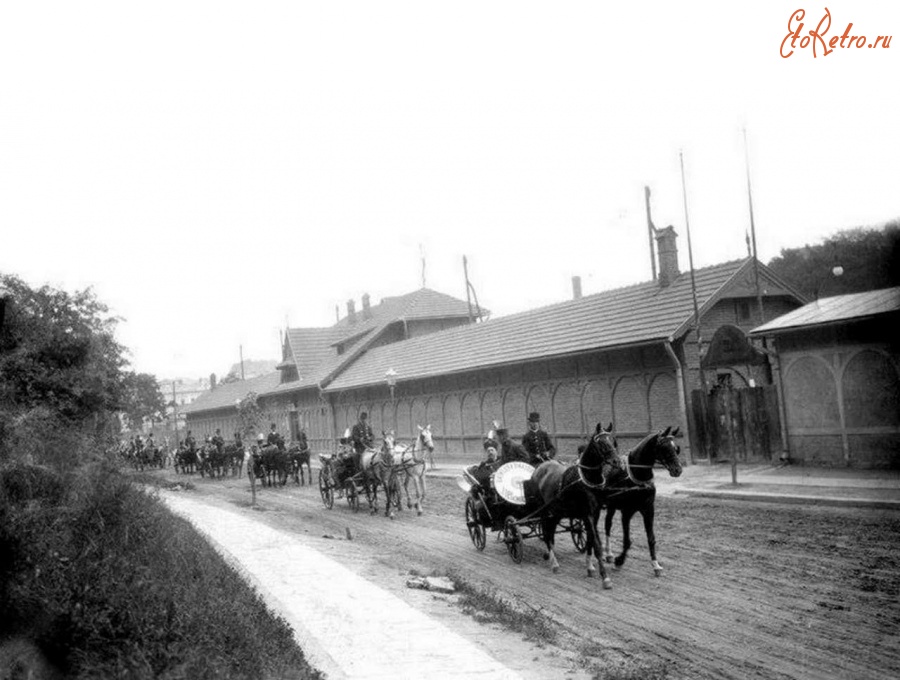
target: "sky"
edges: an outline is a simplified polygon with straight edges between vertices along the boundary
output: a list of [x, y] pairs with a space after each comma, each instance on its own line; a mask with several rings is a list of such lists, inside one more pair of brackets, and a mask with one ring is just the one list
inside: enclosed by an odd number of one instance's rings
[[[900, 32], [900, 3], [832, 0], [827, 5], [766, 0], [760, 3], [684, 2], [393, 2], [159, 2], [10, 2], [0, 4], [0, 272], [71, 291], [89, 287], [122, 319], [117, 332], [136, 370], [163, 378], [223, 375], [239, 358], [280, 359], [279, 334], [286, 327], [331, 325], [350, 298], [399, 296], [423, 285], [465, 300], [463, 255], [480, 304], [497, 316], [569, 299], [575, 274], [588, 294], [651, 278], [643, 187], [650, 186], [653, 223], [676, 227], [682, 271], [688, 269], [687, 224], [696, 268], [745, 257], [750, 216], [746, 178], [749, 166], [759, 255], [764, 263], [785, 249], [819, 241], [843, 228], [880, 224], [900, 216], [900, 45], [822, 50], [833, 36], [866, 36], [861, 45]], [[786, 35], [798, 28], [800, 8], [806, 12], [792, 53]], [[823, 39], [800, 43], [821, 21]]]

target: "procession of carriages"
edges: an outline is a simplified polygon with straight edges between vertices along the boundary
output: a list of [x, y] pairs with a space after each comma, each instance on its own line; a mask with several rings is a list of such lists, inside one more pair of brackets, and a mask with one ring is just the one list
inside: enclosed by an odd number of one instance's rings
[[[637, 512], [643, 516], [654, 574], [663, 572], [656, 557], [653, 518], [656, 492], [653, 482], [653, 468], [659, 464], [673, 476], [681, 475], [680, 449], [677, 443], [678, 427], [650, 433], [628, 453], [620, 454], [611, 423], [605, 429], [599, 422], [571, 464], [550, 458], [533, 465], [520, 460], [499, 462], [492, 458], [464, 469], [456, 484], [465, 492], [464, 511], [465, 527], [476, 550], [485, 551], [490, 531], [516, 564], [523, 561], [525, 541], [534, 538], [544, 542], [545, 555], [554, 571], [559, 569], [555, 554], [555, 536], [567, 533], [577, 551], [584, 555], [589, 577], [595, 575], [595, 561], [605, 588], [611, 586], [603, 563], [614, 561], [617, 567], [623, 566], [630, 544], [630, 520]], [[420, 427], [415, 442], [405, 447], [397, 443], [392, 432], [384, 432], [381, 447], [356, 448], [348, 430], [340, 440], [336, 453], [319, 453], [318, 487], [324, 507], [330, 510], [342, 498], [354, 514], [360, 510], [364, 498], [372, 515], [379, 511], [379, 495], [383, 499], [385, 516], [394, 517], [404, 501], [421, 515], [425, 492], [425, 472], [429, 456], [433, 467], [434, 445], [430, 426]], [[266, 439], [261, 433], [254, 444], [245, 450], [238, 435], [231, 444], [210, 437], [199, 447], [188, 437], [170, 457], [150, 446], [131, 448], [126, 453], [139, 470], [150, 461], [162, 468], [169, 457], [177, 474], [196, 474], [213, 479], [241, 476], [245, 465], [252, 486], [282, 487], [291, 479], [298, 485], [313, 484], [309, 446], [295, 441], [288, 446], [274, 430]], [[622, 515], [622, 553], [612, 557], [609, 539], [614, 514]], [[598, 526], [602, 509], [606, 509], [605, 542], [601, 540]]]

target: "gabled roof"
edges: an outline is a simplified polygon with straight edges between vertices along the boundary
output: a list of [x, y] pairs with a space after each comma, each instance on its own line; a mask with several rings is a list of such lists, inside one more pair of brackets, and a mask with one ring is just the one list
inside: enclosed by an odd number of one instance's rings
[[272, 391], [279, 383], [280, 375], [277, 371], [242, 381], [220, 384], [213, 390], [202, 393], [190, 404], [180, 407], [177, 412], [187, 414], [202, 411], [207, 411], [224, 408], [235, 408], [238, 400], [242, 399], [250, 392], [261, 394]]
[[750, 335], [772, 335], [794, 330], [859, 320], [900, 312], [900, 287], [830, 297], [814, 301], [752, 330]]
[[424, 287], [406, 295], [383, 298], [381, 303], [370, 307], [367, 313], [365, 309], [356, 311], [352, 322], [349, 317], [345, 317], [329, 329], [334, 332], [333, 344], [339, 344], [372, 331], [378, 331], [390, 323], [405, 320], [440, 318], [466, 318], [468, 314], [468, 306], [466, 302]]
[[[652, 343], [679, 337], [690, 328], [693, 312], [693, 302], [690, 273], [683, 273], [666, 287], [650, 281], [487, 321], [479, 324], [464, 326], [372, 349], [336, 377], [325, 391], [330, 391], [383, 383], [386, 370], [394, 368], [400, 381], [467, 371], [536, 359], [614, 347]], [[695, 270], [698, 304], [702, 314], [726, 294], [730, 283], [741, 284], [752, 270], [752, 258]], [[761, 274], [769, 275], [764, 265], [760, 265]]]

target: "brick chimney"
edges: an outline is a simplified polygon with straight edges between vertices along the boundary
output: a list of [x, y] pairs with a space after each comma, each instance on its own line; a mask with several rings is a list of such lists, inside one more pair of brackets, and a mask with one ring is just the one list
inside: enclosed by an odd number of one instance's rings
[[356, 322], [355, 304], [354, 300], [351, 299], [347, 301], [347, 310], [348, 322], [352, 324]]
[[216, 389], [217, 385], [217, 381], [216, 374], [211, 372], [209, 380], [210, 388], [211, 391]]
[[655, 236], [657, 244], [659, 267], [659, 286], [664, 287], [669, 286], [680, 274], [676, 241], [677, 237], [674, 227], [670, 225], [662, 229], [656, 230]]
[[364, 293], [362, 297], [362, 310], [363, 318], [367, 319], [371, 317], [370, 302], [370, 297], [368, 293]]
[[577, 300], [582, 298], [582, 284], [580, 276], [572, 276], [573, 299]]

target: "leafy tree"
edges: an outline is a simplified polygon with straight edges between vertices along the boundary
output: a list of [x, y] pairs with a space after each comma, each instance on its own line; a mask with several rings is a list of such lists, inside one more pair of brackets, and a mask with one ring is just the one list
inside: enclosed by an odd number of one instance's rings
[[254, 392], [250, 392], [238, 403], [238, 410], [241, 434], [246, 442], [253, 441], [263, 419], [263, 412], [261, 408], [258, 404], [257, 394]]
[[[767, 264], [773, 271], [810, 299], [896, 286], [900, 285], [900, 220], [894, 220], [879, 228], [856, 228], [844, 230], [818, 244], [804, 246], [800, 248], [782, 249], [781, 253]], [[838, 264], [843, 270], [840, 276], [834, 276], [833, 269]]]
[[15, 455], [34, 458], [38, 462], [74, 464], [77, 451], [82, 451], [90, 439], [117, 434], [117, 421], [113, 414], [119, 409], [124, 397], [123, 371], [126, 364], [124, 348], [115, 340], [114, 331], [117, 320], [89, 289], [71, 294], [45, 286], [34, 289], [15, 276], [0, 276], [0, 286], [8, 291], [4, 323], [0, 330], [0, 460]]
[[166, 402], [155, 377], [150, 374], [129, 372], [124, 375], [124, 390], [122, 410], [129, 422], [132, 429], [139, 429], [145, 420], [157, 422], [163, 418], [166, 408]]

